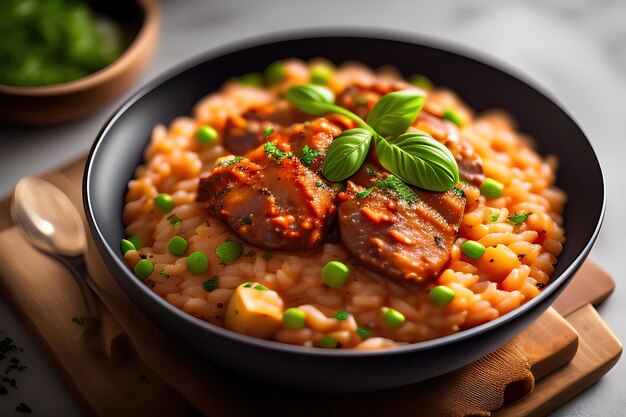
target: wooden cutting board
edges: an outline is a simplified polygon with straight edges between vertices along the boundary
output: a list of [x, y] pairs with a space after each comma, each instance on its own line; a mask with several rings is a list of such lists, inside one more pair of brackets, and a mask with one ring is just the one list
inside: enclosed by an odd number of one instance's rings
[[[67, 285], [68, 275], [64, 268], [31, 248], [14, 227], [0, 232], [0, 252], [5, 253], [6, 270], [17, 271], [10, 276], [0, 277], [0, 289], [13, 306], [40, 345], [55, 364], [61, 375], [88, 411], [100, 416], [183, 415], [192, 409], [188, 402], [136, 356], [121, 364], [112, 364], [103, 357], [81, 348], [78, 342], [81, 329], [70, 321], [73, 316], [81, 315], [83, 308], [77, 289]], [[508, 405], [495, 412], [497, 416], [545, 415], [558, 407], [599, 379], [615, 364], [621, 352], [621, 345], [590, 304], [600, 302], [610, 294], [614, 287], [611, 277], [604, 271], [588, 261], [555, 304], [556, 309], [551, 309], [519, 336], [522, 344], [533, 357], [531, 370], [538, 381], [533, 392], [520, 398], [529, 388], [513, 385], [507, 388]], [[45, 176], [76, 199], [80, 192], [76, 178], [80, 178], [82, 171], [82, 161], [58, 173]], [[10, 226], [8, 219], [8, 202], [0, 202], [0, 231]], [[42, 261], [45, 265], [46, 277], [45, 281], [40, 278]], [[215, 415], [222, 415], [219, 410], [214, 410]]]

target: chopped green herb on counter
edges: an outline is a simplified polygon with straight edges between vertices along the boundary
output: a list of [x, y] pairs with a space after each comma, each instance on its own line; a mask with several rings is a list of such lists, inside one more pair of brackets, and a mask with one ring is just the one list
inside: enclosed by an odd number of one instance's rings
[[[4, 368], [3, 372], [4, 376], [0, 380], [0, 395], [5, 395], [9, 393], [9, 388], [18, 389], [17, 379], [15, 377], [16, 372], [22, 372], [28, 368], [20, 363], [19, 357], [15, 356], [18, 352], [23, 352], [23, 349], [19, 349], [11, 338], [7, 337], [3, 337], [0, 341], [0, 365]], [[12, 376], [7, 376], [12, 373]], [[8, 360], [8, 363], [4, 362]]]
[[25, 403], [21, 402], [16, 407], [16, 411], [23, 413], [32, 413], [32, 411]]
[[86, 324], [86, 321], [84, 317], [80, 316], [76, 316], [72, 318], [72, 322], [78, 325], [82, 326]]

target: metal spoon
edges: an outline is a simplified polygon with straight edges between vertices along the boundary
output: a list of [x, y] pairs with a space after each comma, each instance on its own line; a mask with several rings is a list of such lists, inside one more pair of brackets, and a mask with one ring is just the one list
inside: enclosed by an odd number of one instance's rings
[[80, 289], [89, 318], [93, 322], [99, 321], [100, 317], [94, 292], [98, 294], [98, 290], [87, 270], [84, 255], [87, 245], [84, 227], [80, 215], [65, 193], [52, 184], [42, 179], [35, 177], [24, 177], [16, 184], [11, 207], [11, 216], [14, 222], [21, 230], [31, 245], [42, 252], [62, 262], [72, 272]]

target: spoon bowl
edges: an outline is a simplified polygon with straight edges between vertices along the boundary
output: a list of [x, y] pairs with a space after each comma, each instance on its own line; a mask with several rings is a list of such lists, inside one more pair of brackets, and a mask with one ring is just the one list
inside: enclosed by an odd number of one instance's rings
[[11, 215], [14, 222], [18, 224], [31, 244], [45, 253], [73, 257], [82, 255], [86, 247], [86, 237], [84, 227], [79, 213], [64, 192], [49, 182], [36, 177], [25, 177], [18, 182], [15, 188], [14, 196], [11, 207]]

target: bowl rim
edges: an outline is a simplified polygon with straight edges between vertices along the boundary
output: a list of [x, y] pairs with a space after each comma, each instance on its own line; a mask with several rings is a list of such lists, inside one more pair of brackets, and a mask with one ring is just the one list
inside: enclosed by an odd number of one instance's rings
[[143, 12], [143, 20], [138, 32], [119, 57], [108, 65], [96, 71], [78, 79], [62, 83], [39, 86], [16, 86], [0, 83], [0, 94], [5, 94], [26, 97], [48, 97], [69, 94], [89, 89], [107, 82], [121, 75], [134, 62], [136, 58], [151, 40], [157, 36], [161, 13], [160, 6], [158, 0], [135, 0]]
[[[567, 109], [544, 87], [532, 78], [498, 59], [472, 48], [435, 37], [419, 35], [408, 31], [327, 27], [325, 28], [275, 31], [261, 36], [249, 37], [208, 50], [178, 64], [158, 76], [130, 97], [117, 109], [99, 132], [87, 158], [83, 180], [83, 202], [86, 216], [100, 254], [108, 257], [124, 273], [124, 277], [144, 294], [179, 319], [185, 321], [196, 331], [208, 331], [232, 341], [283, 353], [317, 357], [347, 357], [362, 358], [392, 355], [404, 355], [454, 344], [477, 336], [502, 326], [541, 304], [563, 285], [578, 269], [588, 255], [599, 234], [606, 212], [606, 182], [595, 149], [585, 133]], [[476, 62], [511, 77], [542, 95], [568, 117], [581, 132], [589, 145], [602, 182], [602, 205], [597, 223], [589, 240], [567, 268], [533, 299], [510, 312], [486, 323], [439, 338], [397, 346], [392, 349], [365, 351], [350, 349], [323, 349], [292, 345], [270, 340], [261, 339], [241, 334], [196, 318], [175, 307], [152, 291], [132, 274], [130, 268], [118, 257], [118, 253], [105, 240], [92, 210], [91, 181], [93, 164], [108, 132], [120, 117], [137, 102], [150, 92], [171, 79], [205, 62], [230, 53], [234, 53], [268, 44], [319, 38], [350, 38], [363, 41], [376, 40], [404, 43], [438, 50]]]

